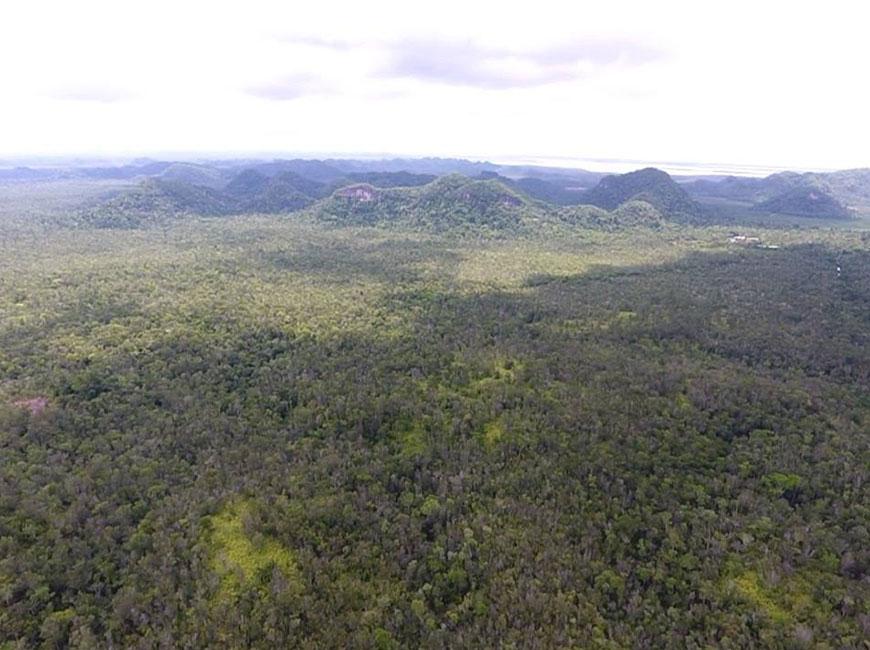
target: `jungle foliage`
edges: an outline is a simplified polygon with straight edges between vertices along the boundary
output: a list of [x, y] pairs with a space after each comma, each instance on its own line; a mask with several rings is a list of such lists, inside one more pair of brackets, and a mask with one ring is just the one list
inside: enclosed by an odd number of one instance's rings
[[[860, 647], [868, 632], [868, 502], [870, 275], [869, 236], [855, 231], [783, 230], [756, 233], [783, 247], [775, 250], [731, 246], [724, 230], [639, 221], [632, 228], [619, 227], [605, 210], [569, 208], [550, 228], [509, 237], [475, 229], [430, 231], [328, 225], [310, 216], [178, 220], [163, 229], [107, 230], [7, 222], [0, 243], [0, 640], [3, 648], [48, 647], [428, 647]], [[495, 219], [520, 218], [529, 204], [490, 182], [445, 178], [443, 192]], [[454, 218], [425, 188], [401, 190], [442, 220]], [[393, 190], [378, 190], [381, 201], [393, 201]]]

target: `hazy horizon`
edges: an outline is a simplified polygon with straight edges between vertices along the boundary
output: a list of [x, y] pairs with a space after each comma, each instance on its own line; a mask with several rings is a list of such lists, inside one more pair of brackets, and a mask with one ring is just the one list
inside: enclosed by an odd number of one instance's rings
[[0, 158], [27, 156], [139, 156], [167, 150], [214, 158], [216, 152], [304, 152], [313, 159], [344, 151], [343, 157], [362, 157], [376, 151], [399, 157], [455, 157], [509, 162], [521, 159], [583, 161], [613, 167], [621, 162], [687, 161], [697, 168], [827, 170], [870, 166], [870, 131], [864, 127], [867, 90], [856, 79], [856, 66], [870, 57], [870, 44], [862, 35], [868, 9], [837, 1], [820, 13], [814, 6], [737, 3], [714, 7], [672, 0], [654, 5], [624, 1], [596, 7], [567, 7], [559, 3], [447, 3], [412, 7], [387, 1], [355, 5], [330, 2], [298, 9], [273, 2], [173, 4], [159, 1], [136, 9], [103, 2], [15, 4], [0, 29], [0, 54], [10, 62], [0, 73], [4, 97], [0, 134]]
[[384, 152], [380, 153], [360, 152], [252, 152], [248, 151], [230, 152], [156, 152], [119, 153], [111, 155], [85, 154], [51, 155], [7, 155], [0, 157], [0, 168], [28, 167], [43, 168], [70, 166], [107, 166], [129, 164], [139, 161], [166, 161], [196, 163], [208, 163], [244, 160], [354, 160], [373, 161], [444, 159], [467, 160], [471, 162], [513, 166], [525, 166], [619, 174], [647, 167], [655, 167], [675, 176], [731, 176], [762, 177], [786, 171], [802, 173], [811, 172], [825, 173], [845, 169], [837, 168], [757, 165], [722, 162], [674, 161], [560, 157], [552, 158], [533, 156], [451, 156], [407, 155]]

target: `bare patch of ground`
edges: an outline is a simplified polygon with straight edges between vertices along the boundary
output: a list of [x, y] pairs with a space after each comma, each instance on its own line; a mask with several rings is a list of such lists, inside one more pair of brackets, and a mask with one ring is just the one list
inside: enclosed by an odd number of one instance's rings
[[12, 404], [17, 407], [29, 410], [32, 415], [36, 415], [42, 413], [47, 408], [49, 401], [47, 397], [41, 396], [36, 397], [21, 399], [14, 401]]

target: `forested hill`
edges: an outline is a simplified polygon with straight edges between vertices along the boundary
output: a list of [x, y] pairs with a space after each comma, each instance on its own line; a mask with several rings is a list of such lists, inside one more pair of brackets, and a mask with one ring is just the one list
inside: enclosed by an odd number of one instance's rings
[[225, 214], [231, 209], [231, 205], [223, 193], [212, 188], [183, 181], [174, 181], [155, 178], [150, 178], [143, 181], [136, 186], [82, 210], [79, 218], [84, 224], [105, 228], [136, 228], [160, 223], [168, 217], [176, 217], [192, 214], [210, 216]]
[[[590, 192], [559, 189], [558, 185], [539, 179], [511, 179], [492, 172], [473, 177], [456, 174], [438, 177], [402, 172], [355, 172], [327, 184], [292, 171], [271, 169], [272, 175], [253, 166], [238, 173], [219, 188], [163, 178], [152, 178], [82, 210], [80, 218], [84, 224], [113, 228], [144, 227], [190, 215], [212, 216], [249, 213], [282, 214], [306, 210], [317, 218], [341, 225], [372, 225], [413, 228], [433, 231], [456, 230], [490, 232], [515, 232], [542, 222], [566, 222], [558, 208], [572, 202], [603, 203], [612, 210], [608, 223], [634, 223], [636, 214], [648, 214], [647, 220], [684, 219], [695, 207], [681, 195], [679, 189], [665, 173], [647, 169], [640, 174], [611, 177]], [[579, 208], [570, 212], [569, 222], [596, 223], [599, 217], [590, 209]], [[195, 175], [200, 171], [177, 167], [174, 176]]]
[[474, 180], [457, 174], [443, 177], [418, 188], [379, 189], [366, 184], [354, 185], [339, 189], [327, 200], [316, 205], [313, 210], [318, 218], [342, 224], [377, 224], [400, 225], [437, 231], [460, 228], [510, 230], [518, 227], [527, 219], [532, 219], [543, 214], [543, 209], [534, 206], [528, 198], [494, 179]]
[[437, 178], [406, 173], [355, 173], [328, 185], [285, 170], [271, 177], [253, 168], [242, 171], [220, 190], [174, 181], [148, 179], [136, 187], [86, 209], [82, 214], [83, 223], [104, 227], [133, 227], [193, 214], [208, 216], [248, 213], [287, 213], [309, 208], [317, 218], [340, 224], [399, 225], [435, 230], [477, 227], [504, 231], [519, 227], [524, 220], [546, 217], [550, 208], [536, 202], [519, 190], [495, 179], [477, 180], [456, 174]]
[[651, 205], [664, 214], [678, 218], [694, 218], [700, 216], [701, 208], [689, 196], [666, 172], [653, 168], [647, 168], [620, 175], [612, 175], [604, 178], [593, 188], [582, 195], [582, 202], [597, 206], [609, 210], [613, 210], [630, 201], [643, 201]]
[[799, 216], [811, 216], [834, 219], [844, 219], [860, 214], [870, 214], [870, 169], [858, 169], [824, 173], [802, 173], [786, 172], [774, 174], [764, 178], [750, 178], [728, 177], [720, 179], [703, 179], [684, 184], [685, 189], [693, 196], [699, 199], [711, 198], [735, 201], [751, 204], [759, 209]]
[[821, 189], [809, 187], [794, 187], [759, 203], [754, 206], [756, 210], [767, 212], [798, 216], [833, 219], [848, 219], [851, 215], [850, 211], [829, 193]]
[[[204, 174], [200, 168], [175, 165], [158, 177], [145, 179], [135, 186], [81, 210], [80, 217], [84, 223], [101, 227], [127, 228], [144, 226], [187, 215], [213, 216], [249, 213], [284, 214], [304, 209], [339, 188], [357, 181], [369, 181], [381, 187], [417, 186], [432, 182], [436, 177], [401, 172], [365, 173], [351, 173], [326, 183], [288, 170], [262, 166], [243, 169], [225, 182]], [[322, 169], [315, 167], [318, 175], [322, 174]]]
[[[303, 211], [336, 224], [405, 225], [437, 231], [479, 229], [506, 232], [543, 223], [606, 223], [608, 228], [656, 222], [695, 223], [776, 222], [777, 215], [841, 221], [862, 215], [863, 200], [870, 215], [870, 177], [859, 171], [820, 175], [782, 173], [763, 179], [727, 178], [679, 183], [661, 169], [649, 168], [601, 178], [592, 186], [582, 186], [598, 177], [529, 168], [507, 168], [455, 165], [475, 174], [430, 174], [390, 168], [395, 161], [384, 161], [387, 170], [335, 161], [294, 160], [249, 163], [224, 167], [184, 163], [140, 165], [134, 169], [155, 174], [100, 201], [93, 201], [78, 212], [78, 220], [85, 225], [113, 228], [140, 228], [192, 215], [289, 214]], [[609, 212], [607, 219], [590, 209], [591, 205]], [[353, 186], [368, 186], [372, 191], [349, 192]], [[432, 164], [424, 169], [438, 169], [447, 164]], [[529, 176], [507, 176], [504, 170]]]

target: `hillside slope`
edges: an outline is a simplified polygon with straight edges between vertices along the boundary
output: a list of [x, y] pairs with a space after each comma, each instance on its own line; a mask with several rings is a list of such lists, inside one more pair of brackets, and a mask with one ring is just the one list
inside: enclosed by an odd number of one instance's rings
[[[720, 180], [705, 179], [687, 183], [683, 186], [690, 195], [701, 200], [709, 198], [729, 200], [752, 204], [763, 210], [779, 206], [794, 210], [796, 201], [803, 195], [799, 211], [782, 212], [799, 216], [830, 218], [839, 212], [834, 203], [845, 209], [852, 209], [860, 213], [870, 213], [870, 169], [855, 169], [824, 173], [806, 173], [784, 172], [761, 178], [726, 177]], [[811, 192], [830, 199], [820, 202], [809, 198]], [[811, 208], [816, 203], [822, 212], [808, 212], [803, 208]], [[843, 212], [839, 211], [842, 219]]]
[[666, 216], [673, 217], [696, 217], [700, 212], [700, 207], [666, 172], [653, 168], [647, 168], [624, 174], [607, 176], [593, 188], [583, 194], [582, 199], [584, 203], [597, 206], [609, 210], [614, 210], [621, 205], [630, 201], [643, 201], [651, 205]]
[[823, 190], [806, 187], [796, 187], [755, 205], [755, 210], [796, 216], [837, 219], [845, 219], [851, 216], [851, 212], [829, 193]]
[[318, 218], [342, 224], [389, 224], [437, 230], [460, 228], [478, 228], [498, 230], [508, 230], [519, 226], [525, 218], [539, 216], [540, 210], [529, 199], [498, 180], [475, 180], [459, 175], [450, 175], [438, 179], [421, 187], [407, 188], [377, 188], [369, 184], [356, 184], [336, 190], [329, 198], [315, 206], [314, 213]]
[[177, 181], [154, 178], [149, 178], [132, 188], [83, 210], [79, 217], [86, 223], [97, 227], [112, 228], [133, 228], [155, 223], [170, 218], [193, 214], [208, 216], [214, 216], [227, 213], [231, 208], [231, 204], [221, 192], [210, 188]]

